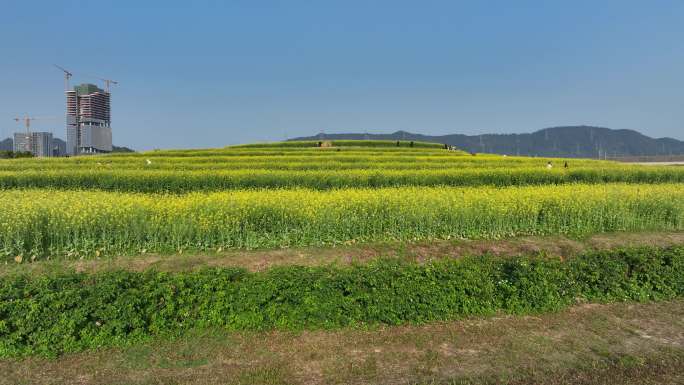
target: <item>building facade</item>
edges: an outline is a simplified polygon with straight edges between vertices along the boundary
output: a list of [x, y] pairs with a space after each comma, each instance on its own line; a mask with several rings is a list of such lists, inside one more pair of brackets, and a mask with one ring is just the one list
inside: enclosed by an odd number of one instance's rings
[[111, 112], [110, 105], [110, 93], [103, 90], [92, 84], [81, 84], [66, 92], [67, 106], [67, 155], [74, 155], [100, 153], [112, 152]]
[[13, 142], [14, 140], [13, 149], [16, 152], [29, 152], [38, 157], [50, 157], [54, 155], [53, 142], [53, 135], [49, 132], [32, 132], [28, 133], [14, 133]]
[[22, 152], [31, 152], [31, 139], [30, 134], [22, 133], [14, 133], [13, 138], [13, 150], [15, 153]]

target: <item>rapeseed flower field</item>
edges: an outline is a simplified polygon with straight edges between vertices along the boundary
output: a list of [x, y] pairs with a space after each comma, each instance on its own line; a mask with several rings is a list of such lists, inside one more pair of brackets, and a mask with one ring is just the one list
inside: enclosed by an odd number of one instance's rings
[[490, 239], [522, 235], [563, 234], [578, 236], [608, 231], [679, 230], [684, 226], [684, 168], [633, 166], [615, 162], [580, 159], [555, 159], [466, 153], [437, 144], [382, 141], [335, 141], [320, 147], [318, 142], [269, 143], [202, 150], [176, 150], [70, 158], [43, 158], [0, 161], [0, 198], [4, 209], [0, 214], [0, 255], [7, 260], [31, 260], [61, 257], [85, 257], [146, 252], [175, 253], [185, 250], [213, 250], [335, 245], [362, 242], [407, 241], [437, 239]]
[[498, 187], [444, 187], [348, 188], [323, 191], [303, 188], [247, 190], [230, 190], [219, 192], [195, 192], [184, 194], [152, 194], [81, 190], [65, 191], [54, 189], [12, 189], [0, 191], [0, 201], [5, 202], [5, 209], [0, 214], [0, 252], [9, 260], [18, 255], [35, 259], [53, 256], [90, 256], [111, 253], [134, 253], [143, 251], [172, 253], [188, 249], [265, 248], [341, 244], [353, 242], [402, 241], [461, 238], [498, 238], [525, 235], [562, 234], [578, 236], [607, 231], [676, 230], [684, 229], [684, 190], [680, 184], [580, 184]]

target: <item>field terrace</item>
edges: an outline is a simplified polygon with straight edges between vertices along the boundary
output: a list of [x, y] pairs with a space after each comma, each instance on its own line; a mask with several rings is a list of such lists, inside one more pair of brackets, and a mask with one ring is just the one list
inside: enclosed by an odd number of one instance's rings
[[684, 364], [684, 301], [684, 167], [630, 165], [607, 161], [471, 154], [431, 143], [378, 141], [272, 142], [203, 150], [176, 150], [70, 158], [0, 160], [0, 256], [5, 262], [0, 269], [0, 361], [1, 383], [65, 383], [78, 376], [80, 383], [356, 383], [600, 383], [609, 379], [639, 376], [654, 383], [681, 380], [681, 373], [671, 369]]

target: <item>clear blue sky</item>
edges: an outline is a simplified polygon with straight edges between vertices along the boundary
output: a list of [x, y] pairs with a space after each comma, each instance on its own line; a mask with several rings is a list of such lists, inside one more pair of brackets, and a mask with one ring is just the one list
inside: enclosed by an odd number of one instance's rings
[[[540, 1], [293, 1], [54, 1], [2, 0], [0, 10], [0, 133], [4, 138], [20, 127], [10, 119], [22, 113], [61, 117], [64, 113], [63, 78], [52, 62], [74, 71], [73, 82], [98, 82], [90, 76], [105, 76], [121, 82], [113, 91], [113, 143], [141, 149], [220, 146], [327, 132], [392, 132], [399, 129], [426, 134], [528, 132], [554, 125], [586, 124], [636, 129], [650, 136], [684, 138], [684, 1]], [[64, 139], [64, 119], [36, 124], [36, 129], [51, 130]]]

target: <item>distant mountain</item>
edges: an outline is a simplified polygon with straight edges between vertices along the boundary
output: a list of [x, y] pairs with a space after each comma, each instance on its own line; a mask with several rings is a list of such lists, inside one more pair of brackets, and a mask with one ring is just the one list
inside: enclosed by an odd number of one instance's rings
[[61, 156], [62, 155], [66, 154], [66, 142], [63, 140], [59, 138], [53, 137], [53, 147], [57, 147], [58, 148], [58, 152]]
[[[59, 138], [53, 136], [53, 146], [58, 148], [59, 154], [66, 154], [66, 142]], [[0, 151], [13, 151], [13, 141], [10, 137], [0, 141]], [[113, 146], [113, 152], [133, 152], [135, 151], [127, 147], [123, 147]]]
[[494, 134], [472, 135], [453, 134], [438, 136], [423, 135], [400, 131], [389, 134], [362, 134], [358, 133], [340, 134], [320, 134], [315, 136], [295, 138], [288, 140], [353, 139], [409, 140], [444, 143], [471, 152], [532, 156], [577, 157], [587, 158], [630, 156], [684, 155], [684, 142], [670, 138], [652, 138], [632, 130], [615, 130], [603, 127], [583, 126], [563, 126], [547, 128], [532, 133], [522, 134]]
[[127, 147], [122, 147], [112, 145], [112, 152], [115, 153], [130, 153], [135, 152], [135, 151]]
[[1, 141], [0, 142], [0, 151], [13, 151], [13, 141], [11, 138], [7, 138]]
[[[66, 142], [59, 138], [53, 137], [53, 146], [58, 148], [60, 154], [66, 154]], [[0, 141], [0, 151], [13, 151], [13, 139], [9, 138]]]

